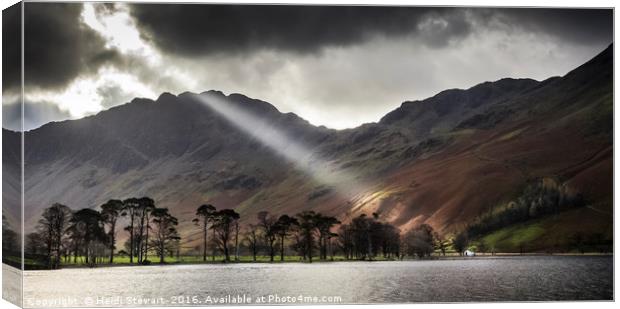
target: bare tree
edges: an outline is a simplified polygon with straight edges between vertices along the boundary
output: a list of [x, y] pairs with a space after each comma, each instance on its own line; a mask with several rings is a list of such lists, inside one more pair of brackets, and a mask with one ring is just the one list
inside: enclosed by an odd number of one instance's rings
[[297, 238], [298, 244], [297, 249], [303, 254], [304, 260], [307, 256], [309, 262], [312, 262], [314, 243], [315, 234], [316, 228], [316, 223], [317, 213], [313, 211], [305, 211], [296, 215], [299, 223], [298, 230], [298, 234]]
[[174, 252], [175, 249], [180, 238], [176, 228], [179, 220], [170, 214], [167, 208], [154, 208], [151, 212], [155, 229], [155, 236], [151, 243], [159, 257], [162, 264], [165, 262], [165, 258], [166, 252]]
[[138, 212], [139, 202], [138, 198], [130, 198], [123, 201], [123, 211], [121, 215], [125, 217], [125, 216], [129, 217], [129, 225], [125, 229], [130, 234], [129, 243], [129, 253], [130, 263], [134, 264], [133, 263], [133, 258], [135, 254], [135, 223]]
[[234, 233], [234, 229], [236, 222], [240, 217], [238, 213], [231, 209], [223, 209], [215, 213], [212, 228], [214, 230], [216, 242], [220, 248], [223, 252], [225, 257], [225, 261], [229, 262], [230, 260], [229, 244]]
[[249, 224], [244, 234], [244, 240], [246, 243], [251, 252], [253, 257], [253, 261], [256, 261], [257, 254], [260, 240], [259, 228], [257, 225], [253, 224]]
[[155, 204], [152, 198], [147, 197], [143, 197], [138, 200], [138, 206], [139, 222], [137, 235], [138, 245], [138, 263], [144, 263], [148, 258], [149, 232], [150, 228], [150, 214], [155, 207]]
[[203, 236], [203, 262], [207, 261], [207, 248], [208, 224], [213, 221], [216, 209], [213, 205], [209, 204], [206, 204], [199, 206], [196, 212], [196, 218], [192, 220], [196, 225], [201, 225]]
[[108, 242], [110, 254], [109, 259], [109, 263], [112, 264], [113, 263], [115, 246], [116, 246], [116, 227], [117, 221], [122, 212], [123, 206], [123, 202], [119, 200], [112, 199], [107, 202], [101, 206], [102, 211], [101, 212], [102, 217], [105, 223], [109, 225], [108, 236]]
[[278, 218], [276, 225], [276, 233], [280, 239], [280, 261], [284, 261], [284, 244], [285, 240], [289, 235], [292, 227], [297, 226], [299, 223], [297, 219], [293, 217], [287, 215], [283, 215]]
[[39, 222], [39, 228], [46, 250], [46, 258], [47, 264], [50, 269], [54, 269], [59, 267], [61, 254], [60, 248], [62, 243], [62, 240], [71, 217], [71, 210], [66, 206], [55, 202], [51, 207], [45, 209]]
[[85, 259], [85, 263], [89, 265], [93, 265], [97, 263], [97, 257], [102, 255], [100, 248], [106, 243], [107, 237], [104, 227], [104, 222], [101, 214], [97, 210], [86, 208], [77, 211], [72, 216], [70, 220], [71, 227], [70, 228], [72, 238], [80, 238]]
[[331, 230], [333, 226], [341, 223], [335, 217], [325, 216], [319, 213], [317, 213], [314, 219], [316, 228], [319, 236], [318, 241], [319, 241], [320, 259], [327, 259], [327, 244], [329, 239], [333, 236]]
[[265, 243], [268, 247], [269, 250], [270, 260], [272, 263], [274, 261], [275, 251], [275, 243], [277, 239], [277, 219], [266, 211], [262, 211], [257, 214], [258, 224], [261, 228]]

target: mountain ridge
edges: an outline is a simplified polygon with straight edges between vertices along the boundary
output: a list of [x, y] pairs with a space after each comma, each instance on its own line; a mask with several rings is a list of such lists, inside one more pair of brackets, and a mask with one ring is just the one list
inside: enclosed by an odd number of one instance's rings
[[[198, 205], [209, 202], [220, 208], [235, 208], [249, 221], [261, 210], [290, 214], [311, 209], [338, 216], [342, 220], [364, 213], [380, 212], [383, 218], [406, 230], [417, 224], [429, 223], [442, 233], [454, 233], [489, 209], [518, 195], [522, 187], [536, 179], [553, 178], [590, 198], [593, 204], [611, 205], [610, 167], [613, 159], [605, 149], [613, 149], [611, 134], [613, 99], [613, 54], [611, 45], [596, 57], [562, 77], [554, 77], [541, 81], [505, 78], [494, 82], [485, 82], [466, 89], [450, 89], [420, 101], [407, 101], [377, 121], [350, 129], [338, 130], [313, 125], [294, 113], [282, 113], [270, 103], [238, 94], [226, 94], [215, 90], [200, 93], [162, 94], [155, 100], [139, 98], [82, 119], [51, 123], [25, 133], [26, 197], [26, 225], [33, 226], [40, 210], [54, 202], [64, 203], [74, 208], [96, 207], [109, 199], [145, 195], [153, 196], [160, 206], [169, 207], [184, 222], [190, 222]], [[201, 101], [216, 98], [237, 107], [293, 138], [282, 145], [303, 145], [318, 167], [349, 178], [351, 183], [369, 183], [363, 193], [340, 192], [338, 186], [318, 181], [276, 149], [272, 149]], [[15, 149], [15, 132], [3, 129], [4, 149]], [[191, 226], [180, 230], [192, 244]], [[3, 160], [15, 160], [15, 156], [3, 156]]]
[[[188, 91], [175, 95], [167, 91], [162, 92], [156, 99], [137, 97], [128, 102], [114, 106], [91, 115], [86, 116], [82, 118], [61, 120], [57, 121], [51, 121], [33, 129], [24, 132], [29, 132], [38, 130], [45, 126], [81, 120], [96, 117], [100, 114], [119, 109], [128, 104], [153, 103], [160, 101], [162, 97], [175, 98], [186, 96], [205, 95], [215, 94], [224, 97], [237, 97], [266, 104], [271, 108], [284, 115], [290, 115], [302, 119], [315, 127], [338, 131], [354, 130], [365, 125], [372, 124], [381, 123], [387, 115], [399, 109], [411, 104], [423, 103], [446, 93], [459, 92], [465, 92], [472, 89], [487, 85], [499, 85], [507, 80], [518, 81], [524, 80], [531, 81], [538, 83], [543, 83], [548, 80], [559, 78], [558, 76], [554, 76], [542, 81], [538, 81], [528, 78], [503, 78], [493, 81], [486, 81], [467, 88], [454, 88], [441, 91], [435, 95], [424, 99], [409, 101], [411, 100], [404, 101], [397, 107], [393, 110], [387, 113], [376, 121], [372, 122], [363, 123], [355, 127], [340, 129], [331, 128], [324, 125], [316, 125], [312, 124], [302, 117], [293, 112], [283, 112], [278, 109], [271, 103], [258, 99], [249, 97], [243, 94], [234, 92], [227, 95], [220, 90], [214, 89], [207, 90], [199, 93]], [[2, 129], [11, 132], [20, 132], [20, 131], [8, 129], [3, 127]]]

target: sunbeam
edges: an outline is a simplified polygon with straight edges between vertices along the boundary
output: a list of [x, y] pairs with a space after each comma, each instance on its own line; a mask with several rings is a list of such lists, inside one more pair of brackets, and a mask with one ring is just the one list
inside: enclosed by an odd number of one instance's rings
[[210, 95], [199, 95], [199, 100], [243, 132], [251, 136], [272, 150], [306, 174], [319, 184], [331, 187], [342, 197], [351, 200], [368, 191], [370, 185], [366, 182], [361, 180], [358, 173], [343, 170], [339, 168], [332, 162], [323, 158], [316, 150], [298, 142], [296, 138], [285, 131], [270, 123], [264, 118], [259, 117], [247, 111], [236, 106], [232, 103], [218, 97]]

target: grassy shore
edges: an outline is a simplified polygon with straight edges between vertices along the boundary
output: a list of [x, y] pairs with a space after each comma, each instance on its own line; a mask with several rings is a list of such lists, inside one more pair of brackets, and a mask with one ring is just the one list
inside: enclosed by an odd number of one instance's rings
[[[208, 256], [205, 262], [202, 256], [187, 256], [171, 257], [167, 256], [164, 261], [165, 264], [207, 264], [260, 263], [272, 263], [269, 256], [257, 256], [255, 261], [252, 256], [239, 256], [238, 261], [232, 255], [229, 262], [224, 262], [224, 256]], [[130, 263], [129, 257], [125, 256], [117, 256], [111, 265], [106, 258], [105, 262], [96, 264], [96, 267], [127, 266], [146, 266], [143, 264], [138, 264], [134, 257], [134, 264]], [[275, 256], [273, 263], [309, 263], [298, 256], [285, 256], [283, 262], [279, 256]], [[62, 267], [89, 267], [84, 262], [83, 258], [79, 257], [75, 263], [72, 257], [69, 261], [63, 261], [61, 264]], [[334, 256], [333, 259], [329, 256], [327, 260], [321, 260], [317, 257], [313, 257], [312, 263], [334, 262], [359, 261], [357, 260], [348, 260], [343, 256]], [[158, 257], [151, 258], [150, 256], [148, 265], [161, 265]], [[372, 261], [395, 261], [395, 259], [388, 259], [381, 257], [376, 257]]]

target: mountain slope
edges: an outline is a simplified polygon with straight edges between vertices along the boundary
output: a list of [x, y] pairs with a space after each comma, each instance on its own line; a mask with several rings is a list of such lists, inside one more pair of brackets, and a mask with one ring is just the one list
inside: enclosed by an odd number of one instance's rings
[[[191, 246], [195, 238], [191, 220], [197, 205], [209, 202], [220, 208], [236, 208], [248, 222], [262, 209], [278, 214], [312, 209], [335, 215], [344, 220], [363, 213], [380, 212], [382, 217], [405, 229], [426, 222], [445, 234], [457, 231], [486, 211], [515, 197], [527, 184], [542, 178], [552, 178], [587, 197], [589, 203], [611, 213], [612, 201], [613, 49], [611, 45], [594, 59], [564, 76], [543, 81], [507, 79], [483, 83], [466, 90], [448, 90], [422, 101], [406, 102], [377, 122], [342, 131], [313, 126], [292, 113], [284, 114], [268, 103], [237, 94], [225, 95], [214, 90], [200, 94], [185, 93], [178, 96], [163, 93], [157, 100], [139, 99], [83, 119], [48, 124], [25, 134], [26, 228], [34, 226], [42, 209], [54, 202], [61, 202], [73, 208], [96, 207], [108, 199], [147, 195], [153, 197], [160, 207], [168, 207], [180, 218], [182, 235]], [[259, 120], [287, 138], [280, 150], [242, 129], [243, 125], [205, 102], [217, 101]], [[285, 155], [296, 147], [306, 151], [310, 161], [306, 167]], [[16, 148], [16, 133], [4, 130], [4, 149]], [[335, 181], [313, 175], [316, 170], [339, 176]], [[594, 220], [608, 223], [612, 221], [611, 215], [601, 218], [600, 214]], [[3, 156], [3, 164], [14, 163], [15, 158]]]

